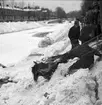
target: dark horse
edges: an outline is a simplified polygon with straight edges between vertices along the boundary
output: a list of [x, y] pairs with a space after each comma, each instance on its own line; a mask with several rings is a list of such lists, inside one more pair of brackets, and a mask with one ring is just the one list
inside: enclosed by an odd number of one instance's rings
[[[101, 53], [97, 50], [92, 48], [87, 45], [81, 45], [77, 46], [77, 47], [73, 49], [69, 52], [66, 54], [65, 53], [66, 57], [65, 55], [66, 59], [73, 59], [73, 58], [77, 57], [80, 59], [78, 60], [73, 64], [69, 67], [68, 72], [68, 74], [73, 74], [71, 73], [76, 72], [74, 70], [82, 68], [84, 69], [87, 68], [91, 69], [93, 67], [94, 61], [94, 55], [99, 56], [101, 59], [102, 55], [102, 54], [99, 54]], [[62, 61], [63, 63], [63, 58]]]
[[52, 75], [55, 71], [57, 69], [58, 63], [58, 62], [45, 63], [41, 62], [40, 63], [34, 62], [35, 64], [32, 68], [33, 78], [34, 76], [34, 81], [37, 81], [39, 76], [43, 76], [45, 79], [50, 80], [50, 79]]
[[48, 62], [44, 63], [45, 62], [39, 62], [41, 63], [33, 62], [36, 64], [32, 67], [32, 71], [34, 78], [34, 79], [36, 82], [39, 76], [43, 76], [45, 79], [50, 80], [50, 79], [52, 75], [55, 71], [56, 70], [59, 63], [67, 63], [68, 60], [77, 57], [80, 59], [78, 60], [68, 68], [68, 74], [71, 74], [75, 72], [74, 70], [78, 69], [83, 68], [83, 69], [88, 68], [90, 69], [94, 63], [94, 55], [100, 56], [101, 57], [102, 55], [102, 54], [101, 54], [96, 50], [92, 48], [87, 45], [80, 45], [70, 51], [64, 54], [50, 57], [51, 58], [47, 58], [49, 59]]

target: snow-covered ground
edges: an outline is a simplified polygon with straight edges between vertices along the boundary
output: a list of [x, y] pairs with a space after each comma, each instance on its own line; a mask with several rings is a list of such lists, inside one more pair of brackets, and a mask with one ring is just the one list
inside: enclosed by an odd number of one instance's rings
[[0, 22], [0, 34], [9, 33], [7, 32], [11, 33], [10, 32], [20, 31], [24, 30], [31, 29], [39, 27], [43, 26], [42, 25], [36, 22]]
[[[65, 36], [67, 37], [68, 27], [67, 21], [66, 23], [60, 24], [56, 24], [52, 25], [44, 26], [30, 30], [23, 31], [19, 32], [4, 34], [0, 36], [0, 63], [1, 63], [7, 66], [8, 65], [12, 65], [20, 61], [30, 54], [32, 49], [34, 49], [35, 53], [36, 51], [35, 49], [39, 47], [39, 46], [43, 46], [45, 44], [41, 42], [44, 40], [46, 41], [44, 41], [47, 47], [49, 45], [46, 42], [48, 38], [51, 39], [52, 39], [53, 43], [54, 43], [59, 40], [62, 40], [64, 37]], [[42, 36], [44, 32], [45, 36], [45, 37]], [[44, 51], [46, 49], [45, 47]], [[66, 35], [64, 35], [65, 33]], [[62, 42], [61, 44], [63, 44]], [[49, 43], [49, 40], [48, 41]]]
[[[102, 105], [102, 61], [96, 63], [93, 69], [90, 71], [87, 69], [81, 69], [72, 75], [65, 77], [64, 76], [64, 75], [68, 69], [69, 66], [72, 65], [75, 60], [70, 60], [68, 63], [64, 64], [59, 64], [58, 67], [49, 82], [44, 79], [43, 77], [39, 77], [38, 82], [38, 83], [33, 82], [33, 77], [31, 72], [31, 68], [34, 64], [33, 63], [34, 59], [39, 61], [43, 58], [45, 58], [49, 56], [55, 55], [69, 51], [71, 47], [70, 42], [67, 35], [68, 35], [69, 28], [74, 24], [72, 23], [65, 22], [61, 24], [54, 24], [44, 25], [38, 28], [15, 33], [5, 34], [0, 36], [0, 48], [2, 48], [2, 50], [0, 50], [0, 63], [1, 63], [8, 66], [7, 68], [0, 68], [0, 79], [5, 79], [5, 82], [9, 77], [9, 82], [4, 84], [0, 83], [1, 84], [0, 91], [0, 105]], [[97, 99], [97, 95], [98, 97], [100, 99]]]

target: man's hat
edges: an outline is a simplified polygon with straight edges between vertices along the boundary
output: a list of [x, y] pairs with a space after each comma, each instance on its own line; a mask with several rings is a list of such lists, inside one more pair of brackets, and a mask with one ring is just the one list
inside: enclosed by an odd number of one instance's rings
[[79, 25], [79, 21], [77, 20], [75, 20], [74, 25]]

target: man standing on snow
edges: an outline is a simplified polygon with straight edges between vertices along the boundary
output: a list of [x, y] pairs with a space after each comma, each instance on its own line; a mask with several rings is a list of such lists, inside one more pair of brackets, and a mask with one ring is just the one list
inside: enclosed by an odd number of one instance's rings
[[72, 48], [72, 49], [77, 46], [79, 45], [79, 41], [78, 41], [80, 34], [80, 30], [79, 21], [77, 19], [74, 23], [74, 24], [75, 25], [70, 28], [68, 36], [71, 42]]

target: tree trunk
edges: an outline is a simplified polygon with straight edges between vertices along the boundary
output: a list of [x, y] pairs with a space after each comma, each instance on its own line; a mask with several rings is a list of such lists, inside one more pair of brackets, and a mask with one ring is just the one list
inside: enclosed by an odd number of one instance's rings
[[101, 27], [101, 32], [102, 30], [102, 1], [100, 0], [100, 15]]

